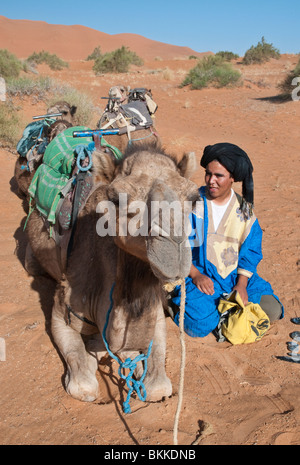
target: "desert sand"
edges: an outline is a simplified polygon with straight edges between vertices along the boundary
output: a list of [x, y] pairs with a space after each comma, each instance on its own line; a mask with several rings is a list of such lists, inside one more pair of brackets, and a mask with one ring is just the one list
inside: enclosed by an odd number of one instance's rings
[[[69, 60], [70, 68], [55, 73], [43, 65], [38, 68], [39, 74], [52, 76], [90, 95], [95, 105], [95, 122], [104, 106], [101, 96], [106, 96], [110, 87], [118, 84], [150, 88], [158, 106], [155, 123], [165, 147], [179, 157], [186, 151], [194, 151], [199, 161], [205, 145], [226, 141], [240, 145], [249, 155], [254, 165], [255, 211], [264, 232], [263, 247], [264, 258], [259, 267], [259, 274], [269, 281], [285, 306], [285, 318], [274, 323], [261, 341], [252, 344], [233, 346], [229, 342], [218, 343], [212, 333], [203, 339], [185, 336], [186, 354], [183, 396], [178, 428], [178, 444], [196, 447], [203, 445], [294, 445], [300, 443], [300, 364], [288, 362], [279, 358], [287, 355], [291, 332], [300, 329], [289, 320], [300, 315], [300, 268], [299, 243], [300, 234], [299, 135], [300, 101], [290, 101], [280, 103], [272, 98], [278, 94], [277, 85], [296, 64], [298, 57], [289, 54], [263, 65], [243, 66], [238, 59], [233, 65], [243, 74], [243, 85], [232, 89], [207, 89], [195, 91], [178, 87], [186, 73], [195, 63], [187, 58], [187, 53], [171, 48], [168, 56], [165, 45], [157, 48], [154, 55], [148, 54], [147, 41], [143, 52], [143, 41], [139, 40], [140, 54], [145, 60], [144, 66], [120, 75], [94, 76], [91, 62], [84, 62], [85, 55], [68, 57], [63, 50], [48, 50], [46, 41], [41, 47]], [[16, 192], [13, 176], [16, 154], [0, 148], [2, 180], [0, 187], [0, 221], [1, 227], [0, 268], [1, 272], [0, 335], [6, 346], [6, 360], [0, 362], [0, 444], [5, 445], [172, 445], [180, 372], [180, 341], [178, 327], [167, 317], [167, 373], [173, 383], [173, 395], [159, 403], [142, 402], [136, 398], [131, 400], [132, 414], [124, 414], [122, 408], [125, 392], [119, 378], [116, 364], [108, 359], [99, 368], [100, 397], [92, 403], [82, 403], [69, 397], [63, 386], [64, 365], [51, 339], [50, 322], [54, 283], [45, 277], [31, 278], [24, 269], [24, 255], [26, 240], [23, 229], [26, 216]], [[32, 116], [45, 112], [46, 103], [29, 98], [17, 102], [25, 125], [32, 121]], [[13, 52], [23, 56], [19, 22], [14, 22], [15, 43]], [[200, 166], [192, 180], [202, 186], [204, 174]], [[86, 52], [91, 53], [95, 43]]]

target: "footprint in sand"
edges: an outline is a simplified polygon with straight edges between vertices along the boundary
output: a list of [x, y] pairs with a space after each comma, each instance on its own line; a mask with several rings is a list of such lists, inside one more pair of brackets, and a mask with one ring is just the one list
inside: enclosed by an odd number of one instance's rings
[[273, 445], [299, 445], [300, 441], [300, 431], [298, 432], [283, 432], [276, 435]]
[[224, 362], [225, 360], [226, 365], [232, 369], [234, 377], [238, 379], [241, 384], [245, 383], [256, 386], [260, 385], [264, 385], [268, 384], [272, 382], [272, 378], [267, 375], [263, 373], [257, 368], [251, 365], [246, 361], [236, 356], [227, 354], [223, 354]]

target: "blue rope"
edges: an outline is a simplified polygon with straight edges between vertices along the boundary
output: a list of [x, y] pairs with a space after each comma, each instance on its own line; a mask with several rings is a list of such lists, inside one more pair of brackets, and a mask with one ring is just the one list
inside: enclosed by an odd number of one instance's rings
[[[30, 149], [33, 155], [33, 150], [34, 150], [40, 138], [41, 138], [44, 127], [42, 126], [40, 130], [39, 134], [33, 147]], [[25, 170], [30, 171], [28, 161], [26, 165], [27, 166], [23, 165], [21, 166], [21, 170], [27, 169]]]
[[[128, 358], [123, 362], [115, 355], [110, 351], [106, 338], [106, 331], [108, 323], [110, 313], [113, 305], [113, 301], [112, 296], [114, 288], [114, 283], [110, 292], [110, 305], [109, 309], [107, 313], [106, 320], [102, 336], [107, 350], [110, 356], [119, 363], [118, 373], [121, 378], [125, 380], [128, 388], [128, 392], [126, 400], [123, 403], [123, 409], [124, 413], [131, 413], [131, 409], [129, 403], [132, 392], [135, 390], [138, 396], [141, 401], [145, 401], [147, 393], [143, 381], [147, 371], [147, 360], [150, 355], [152, 347], [153, 340], [150, 342], [147, 354], [140, 354], [132, 360]], [[138, 380], [133, 379], [132, 376], [136, 368], [139, 361], [144, 361], [144, 371], [140, 379]], [[126, 368], [130, 370], [128, 375], [126, 376], [122, 373], [122, 369], [126, 369]]]
[[44, 127], [42, 126], [39, 133], [39, 136], [38, 136], [34, 145], [31, 149], [32, 154], [33, 152], [33, 151], [35, 148], [38, 142], [42, 135]]
[[[47, 118], [46, 118], [40, 130], [39, 134], [33, 147], [30, 149], [33, 155], [33, 151], [36, 147], [38, 142], [42, 135], [44, 130], [44, 126], [48, 126], [50, 127], [55, 121], [55, 119]], [[27, 166], [23, 165], [21, 166], [21, 170], [27, 169], [25, 170], [30, 171], [28, 161], [26, 165]], [[45, 144], [45, 138], [46, 140], [46, 147], [47, 145], [47, 140], [44, 136], [44, 142], [43, 140], [42, 144]], [[39, 150], [41, 145], [40, 143]]]
[[26, 165], [21, 165], [20, 169], [22, 170], [27, 169], [25, 170], [30, 171], [29, 168], [28, 163], [27, 161]]
[[[85, 172], [89, 170], [92, 166], [92, 153], [95, 149], [95, 146], [94, 141], [87, 146], [83, 144], [80, 144], [75, 147], [75, 152], [77, 155], [77, 166], [80, 171], [84, 171]], [[88, 166], [84, 167], [81, 166], [81, 160], [85, 160], [86, 156], [87, 158], [88, 156], [89, 160]]]

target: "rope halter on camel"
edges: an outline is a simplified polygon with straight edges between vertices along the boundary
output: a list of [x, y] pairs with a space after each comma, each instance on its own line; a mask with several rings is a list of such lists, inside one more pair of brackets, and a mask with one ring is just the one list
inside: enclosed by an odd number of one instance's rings
[[[119, 364], [119, 368], [118, 373], [125, 381], [129, 390], [126, 400], [123, 404], [123, 409], [124, 413], [131, 413], [131, 409], [129, 403], [132, 392], [135, 390], [140, 400], [145, 402], [146, 398], [146, 390], [143, 383], [147, 370], [147, 360], [150, 355], [153, 341], [150, 342], [147, 354], [141, 354], [133, 360], [129, 358], [123, 362], [114, 354], [110, 351], [106, 337], [106, 328], [107, 330], [109, 316], [113, 305], [113, 300], [112, 296], [114, 288], [113, 284], [110, 293], [110, 307], [108, 311], [102, 335], [106, 348], [110, 356], [116, 360]], [[184, 381], [185, 355], [184, 326], [185, 299], [186, 295], [185, 286], [185, 280], [184, 278], [171, 283], [166, 283], [163, 287], [166, 292], [171, 292], [176, 286], [181, 285], [181, 299], [180, 306], [179, 327], [180, 333], [181, 353], [180, 376], [178, 394], [178, 403], [174, 423], [173, 439], [174, 445], [178, 445], [178, 441], [177, 439], [179, 418], [182, 404]], [[137, 381], [133, 379], [133, 373], [139, 361], [144, 361], [144, 371], [142, 377]], [[130, 371], [128, 375], [124, 376], [121, 371], [127, 367]]]
[[[118, 373], [121, 378], [126, 381], [128, 389], [128, 393], [126, 399], [123, 403], [123, 409], [124, 413], [131, 413], [131, 408], [129, 403], [133, 391], [135, 391], [141, 401], [145, 401], [147, 395], [145, 386], [143, 382], [147, 372], [147, 360], [149, 357], [152, 349], [153, 339], [150, 343], [146, 354], [140, 354], [133, 359], [127, 358], [124, 362], [111, 351], [108, 344], [106, 337], [106, 331], [108, 324], [109, 316], [111, 312], [113, 305], [113, 297], [114, 283], [110, 292], [110, 306], [107, 315], [105, 324], [102, 335], [104, 343], [106, 347], [107, 351], [111, 357], [119, 363]], [[144, 370], [142, 375], [140, 379], [136, 380], [132, 377], [139, 361], [144, 361]], [[121, 371], [126, 368], [130, 370], [126, 377]]]

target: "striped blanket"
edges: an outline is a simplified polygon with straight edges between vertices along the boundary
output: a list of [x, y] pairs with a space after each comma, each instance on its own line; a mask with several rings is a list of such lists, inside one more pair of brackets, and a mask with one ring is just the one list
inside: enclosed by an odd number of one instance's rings
[[87, 130], [88, 128], [82, 126], [70, 127], [54, 138], [47, 147], [44, 155], [43, 162], [36, 171], [29, 188], [30, 197], [35, 200], [36, 207], [43, 216], [47, 218], [50, 224], [55, 224], [57, 207], [60, 201], [69, 191], [73, 182], [72, 173], [75, 166], [77, 154], [84, 149], [87, 155], [91, 155], [94, 149], [94, 143], [91, 137], [84, 137], [80, 139], [80, 145], [77, 138], [73, 138], [73, 131]]

